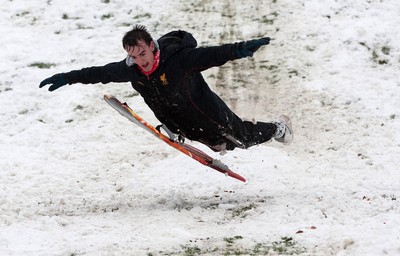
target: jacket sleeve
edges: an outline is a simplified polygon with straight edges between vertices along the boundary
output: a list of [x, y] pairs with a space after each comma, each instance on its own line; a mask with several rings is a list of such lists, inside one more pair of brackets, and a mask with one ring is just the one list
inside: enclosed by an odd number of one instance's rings
[[183, 65], [186, 69], [191, 70], [202, 71], [212, 67], [220, 66], [224, 64], [229, 61], [235, 60], [240, 58], [235, 53], [242, 43], [236, 43], [234, 44], [226, 44], [219, 46], [204, 47], [194, 48], [187, 48], [182, 50], [180, 54], [180, 60]]
[[112, 82], [127, 82], [131, 80], [130, 74], [133, 73], [126, 64], [125, 60], [118, 62], [110, 63], [104, 66], [97, 66], [84, 68], [80, 70], [74, 70], [67, 73], [65, 75], [69, 84], [79, 83], [88, 84], [102, 83], [104, 84]]

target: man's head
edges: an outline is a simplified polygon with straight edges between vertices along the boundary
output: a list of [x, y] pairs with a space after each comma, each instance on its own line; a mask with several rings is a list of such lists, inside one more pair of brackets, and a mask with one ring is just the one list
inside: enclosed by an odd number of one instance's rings
[[123, 47], [126, 51], [127, 47], [132, 47], [137, 46], [139, 41], [144, 41], [148, 46], [153, 40], [151, 36], [143, 25], [138, 24], [134, 26], [132, 30], [128, 31], [124, 36], [122, 40]]
[[151, 36], [143, 25], [135, 25], [132, 30], [128, 31], [124, 36], [122, 40], [123, 47], [128, 54], [128, 58], [134, 61], [138, 65], [146, 72], [151, 70], [153, 66], [154, 62], [155, 44]]

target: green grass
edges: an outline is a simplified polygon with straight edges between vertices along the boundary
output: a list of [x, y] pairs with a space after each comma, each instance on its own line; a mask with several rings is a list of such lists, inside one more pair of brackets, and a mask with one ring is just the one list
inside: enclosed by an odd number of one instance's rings
[[34, 67], [42, 69], [48, 69], [57, 65], [53, 63], [36, 62], [35, 62], [28, 65], [30, 67]]
[[[282, 236], [279, 240], [267, 243], [257, 243], [253, 245], [248, 245], [248, 241], [244, 242], [239, 242], [244, 239], [241, 235], [222, 238], [222, 244], [215, 240], [215, 245], [212, 245], [212, 240], [209, 238], [205, 239], [201, 239], [194, 241], [190, 241], [190, 243], [185, 245], [181, 245], [181, 250], [167, 252], [163, 251], [148, 253], [148, 256], [161, 255], [166, 255], [170, 256], [175, 255], [193, 256], [200, 255], [223, 255], [227, 256], [234, 255], [248, 255], [252, 256], [261, 255], [298, 255], [306, 252], [306, 248], [300, 245], [291, 237]], [[208, 246], [203, 248], [199, 242], [205, 241]]]

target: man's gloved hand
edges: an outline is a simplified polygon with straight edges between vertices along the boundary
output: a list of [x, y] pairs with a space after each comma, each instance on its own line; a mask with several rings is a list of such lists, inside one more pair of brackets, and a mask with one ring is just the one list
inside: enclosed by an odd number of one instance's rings
[[39, 88], [41, 88], [48, 84], [52, 84], [51, 85], [48, 90], [51, 91], [53, 91], [67, 84], [68, 82], [65, 77], [65, 74], [63, 73], [59, 73], [54, 75], [53, 76], [46, 79], [45, 79], [40, 83]]
[[236, 50], [236, 57], [240, 58], [251, 57], [252, 57], [254, 52], [258, 50], [261, 46], [266, 45], [268, 45], [270, 41], [270, 38], [268, 37], [263, 37], [265, 38], [255, 39], [240, 43], [239, 49]]

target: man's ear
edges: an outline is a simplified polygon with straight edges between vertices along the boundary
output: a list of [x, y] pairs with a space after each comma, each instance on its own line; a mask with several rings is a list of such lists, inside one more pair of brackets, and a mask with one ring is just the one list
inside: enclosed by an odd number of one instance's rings
[[155, 46], [154, 41], [151, 41], [149, 46], [151, 51], [155, 52], [153, 51], [155, 51]]
[[154, 54], [159, 50], [159, 46], [157, 41], [152, 41], [150, 44], [150, 48], [153, 52]]

